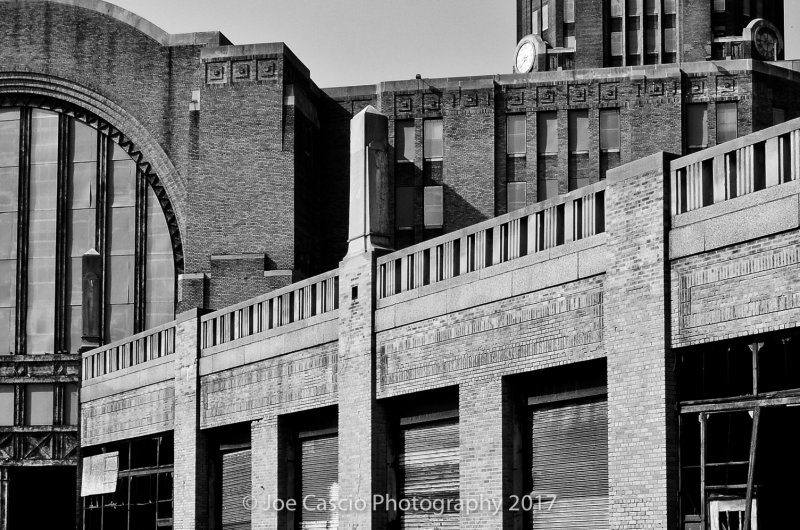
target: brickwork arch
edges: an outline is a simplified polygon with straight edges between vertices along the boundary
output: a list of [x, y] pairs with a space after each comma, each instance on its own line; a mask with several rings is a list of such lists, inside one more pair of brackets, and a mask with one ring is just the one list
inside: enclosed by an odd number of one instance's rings
[[185, 223], [181, 201], [186, 192], [184, 180], [161, 147], [138, 121], [124, 109], [107, 98], [72, 82], [50, 76], [31, 73], [1, 73], [0, 78], [0, 107], [31, 106], [55, 111], [67, 114], [82, 122], [97, 128], [121, 146], [137, 164], [158, 198], [166, 219], [172, 243], [175, 260], [176, 274], [182, 274], [184, 267], [184, 253], [181, 233], [185, 233]]

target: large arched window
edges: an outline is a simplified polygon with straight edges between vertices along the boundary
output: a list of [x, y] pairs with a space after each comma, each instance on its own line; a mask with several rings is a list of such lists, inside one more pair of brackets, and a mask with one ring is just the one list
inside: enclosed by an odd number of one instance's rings
[[172, 242], [166, 219], [158, 199], [134, 160], [107, 135], [65, 113], [25, 106], [0, 109], [0, 354], [77, 353], [81, 345], [82, 323], [82, 301], [81, 258], [90, 248], [99, 251], [103, 264], [103, 340], [110, 342], [174, 319], [175, 267]]

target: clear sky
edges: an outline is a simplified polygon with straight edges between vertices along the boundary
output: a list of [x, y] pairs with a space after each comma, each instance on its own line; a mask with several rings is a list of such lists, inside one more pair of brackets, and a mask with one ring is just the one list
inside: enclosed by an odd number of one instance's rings
[[[364, 84], [412, 78], [418, 73], [426, 77], [443, 77], [511, 73], [516, 42], [515, 0], [173, 0], [110, 0], [114, 3], [143, 17], [170, 33], [219, 30], [236, 44], [284, 41], [311, 70], [312, 79], [321, 87]], [[787, 58], [800, 58], [800, 0], [786, 0]]]

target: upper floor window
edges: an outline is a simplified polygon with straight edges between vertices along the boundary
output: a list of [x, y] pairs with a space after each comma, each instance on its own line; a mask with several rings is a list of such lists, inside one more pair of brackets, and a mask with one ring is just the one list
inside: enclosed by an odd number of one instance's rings
[[[174, 319], [175, 269], [171, 235], [159, 201], [134, 160], [106, 135], [66, 114], [42, 109], [21, 106], [0, 109], [0, 354], [76, 353], [81, 346], [82, 324], [82, 255], [92, 248], [104, 253], [105, 320], [102, 324], [105, 342], [117, 340], [143, 329]], [[17, 234], [21, 221], [27, 229]]]
[[507, 154], [526, 154], [526, 115], [523, 114], [507, 115]]
[[537, 116], [537, 141], [539, 154], [557, 154], [558, 150], [558, 139], [557, 112], [553, 111], [539, 112]]
[[687, 148], [691, 151], [705, 148], [708, 144], [707, 103], [687, 104]]
[[736, 102], [727, 102], [725, 103], [717, 103], [716, 107], [717, 121], [717, 144], [723, 143], [738, 138], [738, 111]]
[[425, 159], [441, 159], [443, 156], [443, 121], [440, 119], [433, 119], [429, 120], [425, 120], [423, 135], [424, 143], [423, 150]]
[[600, 147], [601, 151], [619, 151], [620, 147], [620, 116], [619, 109], [600, 109]]
[[439, 228], [443, 227], [443, 186], [426, 186], [424, 189], [424, 224], [425, 228]]
[[726, 0], [713, 0], [713, 10], [716, 12], [725, 12], [726, 10]]
[[396, 148], [396, 159], [400, 162], [414, 162], [416, 153], [415, 144], [415, 126], [413, 120], [398, 120], [395, 128], [396, 132], [395, 140]]
[[575, 154], [588, 152], [589, 148], [589, 121], [588, 110], [584, 109], [582, 110], [575, 110], [569, 111], [569, 152]]

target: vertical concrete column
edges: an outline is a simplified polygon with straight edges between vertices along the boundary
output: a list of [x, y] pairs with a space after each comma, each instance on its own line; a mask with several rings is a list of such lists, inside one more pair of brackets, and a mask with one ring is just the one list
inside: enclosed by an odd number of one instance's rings
[[174, 451], [176, 456], [174, 467], [174, 530], [202, 530], [208, 528], [208, 464], [205, 437], [200, 431], [199, 385], [200, 329], [200, 310], [195, 309], [181, 314], [177, 317], [175, 356], [175, 401], [174, 424]]
[[460, 476], [460, 497], [466, 501], [480, 503], [477, 511], [461, 510], [459, 529], [464, 529], [507, 528], [507, 500], [510, 494], [509, 444], [511, 424], [506, 403], [507, 399], [502, 378], [494, 377], [488, 380], [483, 379], [461, 384], [459, 388]]
[[271, 416], [251, 423], [252, 487], [252, 511], [251, 526], [252, 530], [277, 530], [284, 515], [274, 509], [276, 499], [286, 499], [285, 492], [281, 485], [280, 477], [285, 477], [285, 458], [281, 451], [279, 435], [279, 424], [277, 416]]
[[668, 257], [669, 189], [669, 155], [660, 153], [609, 171], [606, 205], [609, 259], [604, 289], [604, 338], [608, 359], [610, 527], [614, 529], [663, 529], [676, 527], [677, 464], [674, 360], [669, 345], [669, 268]]

